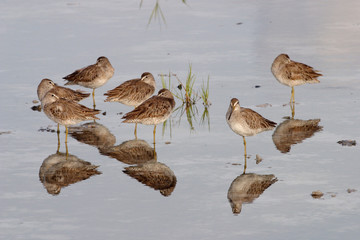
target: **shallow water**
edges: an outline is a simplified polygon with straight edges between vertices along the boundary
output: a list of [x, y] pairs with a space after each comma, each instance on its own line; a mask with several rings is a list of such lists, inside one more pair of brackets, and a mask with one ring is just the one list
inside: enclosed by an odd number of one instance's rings
[[[174, 239], [248, 239], [252, 238], [271, 239], [355, 239], [360, 232], [359, 146], [341, 146], [337, 141], [347, 139], [359, 141], [359, 112], [360, 88], [358, 84], [360, 55], [360, 22], [358, 1], [328, 1], [324, 4], [312, 1], [192, 1], [159, 1], [166, 23], [154, 19], [147, 25], [156, 1], [144, 1], [140, 9], [138, 1], [75, 1], [39, 1], [4, 1], [0, 3], [0, 24], [1, 46], [0, 73], [2, 92], [0, 96], [1, 111], [0, 120], [0, 237], [4, 239], [141, 239], [165, 239], [170, 237]], [[162, 126], [158, 125], [155, 144], [157, 160], [167, 171], [168, 176], [174, 174], [176, 178], [170, 187], [146, 186], [123, 172], [127, 166], [135, 166], [147, 157], [134, 158], [119, 151], [121, 144], [134, 139], [134, 125], [121, 123], [121, 114], [132, 109], [117, 103], [105, 103], [103, 93], [126, 80], [137, 77], [144, 71], [150, 71], [156, 76], [157, 88], [161, 88], [160, 74], [174, 73], [184, 80], [190, 63], [196, 76], [195, 90], [210, 76], [210, 90], [209, 125], [200, 121], [204, 108], [200, 100], [197, 104], [198, 115], [193, 118], [192, 130], [184, 114], [180, 120], [179, 113], [174, 113], [162, 134]], [[44, 160], [56, 153], [58, 140], [55, 132], [45, 130], [56, 130], [56, 125], [42, 113], [30, 110], [37, 98], [36, 88], [41, 79], [47, 77], [62, 85], [62, 77], [76, 69], [92, 63], [101, 55], [107, 56], [115, 69], [115, 75], [106, 85], [96, 90], [96, 106], [107, 114], [99, 116], [103, 138], [89, 134], [85, 140], [80, 138], [79, 128], [68, 140], [69, 153], [77, 158], [98, 166], [100, 172], [74, 184], [75, 178], [47, 175], [50, 183], [56, 179], [63, 182], [57, 195], [49, 194], [39, 172]], [[290, 107], [284, 104], [290, 99], [290, 88], [280, 85], [271, 74], [270, 67], [274, 58], [281, 52], [288, 53], [292, 59], [311, 65], [323, 73], [320, 84], [295, 87], [295, 119], [303, 120], [320, 119], [318, 131], [284, 140], [288, 144], [292, 141], [299, 143], [279, 148], [273, 141], [274, 130], [247, 138], [247, 151], [249, 155], [246, 172], [261, 175], [273, 174], [278, 179], [251, 203], [243, 204], [241, 214], [234, 214], [227, 198], [230, 185], [243, 171], [243, 139], [231, 131], [224, 118], [231, 97], [237, 97], [242, 105], [251, 108], [280, 125], [291, 112]], [[147, 150], [149, 161], [153, 156], [152, 127], [138, 125], [138, 137]], [[311, 192], [320, 189], [325, 195], [319, 199], [311, 198]], [[60, 151], [64, 153], [64, 130], [61, 126]], [[90, 107], [93, 101], [89, 98], [81, 103]], [[120, 157], [109, 156], [114, 147]], [[258, 165], [255, 159], [257, 154], [263, 159]], [[168, 189], [166, 198], [159, 188]], [[269, 102], [271, 107], [256, 107]], [[358, 190], [348, 193], [347, 189]]]

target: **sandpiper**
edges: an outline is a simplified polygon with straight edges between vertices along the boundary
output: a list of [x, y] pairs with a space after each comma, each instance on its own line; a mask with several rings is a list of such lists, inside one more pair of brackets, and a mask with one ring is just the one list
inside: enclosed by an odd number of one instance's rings
[[[42, 100], [49, 91], [53, 93], [60, 98], [64, 98], [68, 100], [72, 100], [77, 102], [82, 100], [82, 99], [86, 98], [90, 95], [89, 93], [85, 93], [79, 90], [74, 90], [65, 87], [59, 86], [51, 80], [46, 78], [44, 79], [42, 79], [42, 80], [38, 86], [37, 90], [37, 94], [40, 101], [42, 101]], [[59, 123], [57, 126], [57, 131], [59, 134]]]
[[66, 134], [65, 143], [67, 143], [68, 127], [69, 125], [73, 125], [81, 122], [87, 120], [94, 120], [99, 119], [95, 115], [100, 113], [100, 110], [91, 109], [76, 102], [62, 98], [59, 98], [55, 93], [49, 92], [45, 96], [42, 101], [42, 108], [47, 117], [60, 125], [64, 125], [66, 130]]
[[114, 74], [114, 69], [111, 64], [107, 57], [102, 56], [97, 59], [95, 64], [79, 69], [68, 75], [63, 78], [68, 81], [65, 85], [74, 85], [76, 84], [84, 87], [93, 89], [93, 94], [92, 92], [94, 108], [95, 108], [95, 98], [94, 100], [95, 89], [100, 87], [106, 83]]
[[294, 86], [301, 85], [307, 83], [319, 83], [318, 77], [322, 76], [318, 70], [314, 70], [313, 67], [307, 65], [299, 62], [292, 61], [287, 54], [281, 54], [277, 56], [272, 64], [271, 69], [272, 73], [279, 82], [292, 88], [291, 93], [290, 103], [295, 103], [294, 92]]
[[245, 137], [252, 136], [264, 131], [273, 129], [276, 125], [276, 123], [269, 120], [263, 117], [256, 112], [248, 108], [244, 108], [239, 105], [239, 100], [235, 98], [232, 98], [228, 110], [226, 114], [226, 120], [230, 128], [237, 134], [243, 136], [244, 148], [244, 154], [246, 159], [246, 142]]
[[144, 72], [141, 76], [141, 78], [134, 79], [126, 81], [117, 87], [113, 89], [108, 91], [104, 95], [108, 96], [104, 102], [119, 102], [126, 105], [135, 107], [139, 105], [146, 100], [151, 97], [155, 90], [155, 80], [152, 74], [148, 72]]
[[157, 95], [150, 98], [138, 106], [132, 111], [125, 114], [122, 118], [126, 120], [122, 121], [125, 123], [139, 123], [147, 125], [154, 125], [154, 129], [153, 133], [154, 141], [155, 142], [156, 125], [163, 122], [168, 119], [172, 112], [175, 106], [175, 101], [173, 96], [171, 92], [167, 89], [164, 88], [159, 91]]

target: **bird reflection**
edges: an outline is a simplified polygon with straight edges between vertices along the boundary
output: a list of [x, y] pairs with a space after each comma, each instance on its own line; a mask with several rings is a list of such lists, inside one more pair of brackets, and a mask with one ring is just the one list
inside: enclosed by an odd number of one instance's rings
[[153, 160], [136, 166], [132, 166], [126, 167], [123, 172], [142, 183], [154, 189], [155, 190], [159, 190], [162, 195], [166, 197], [171, 195], [175, 188], [177, 181], [176, 177], [173, 171], [169, 167], [162, 163]]
[[94, 146], [98, 148], [108, 148], [114, 145], [116, 141], [116, 137], [109, 131], [109, 129], [104, 126], [103, 125], [96, 122], [89, 122], [91, 123], [86, 123], [79, 126], [77, 126], [69, 127], [69, 134], [78, 141], [86, 144]]
[[273, 141], [276, 147], [280, 152], [285, 153], [290, 152], [291, 146], [295, 144], [300, 143], [304, 140], [313, 136], [316, 132], [321, 131], [323, 127], [319, 125], [320, 119], [301, 120], [299, 119], [288, 119], [278, 125], [274, 132], [272, 136]]
[[146, 141], [138, 139], [134, 140], [129, 140], [122, 143], [116, 146], [112, 146], [108, 148], [99, 148], [100, 153], [109, 157], [114, 158], [124, 163], [129, 164], [138, 164], [147, 162], [151, 160], [156, 160], [155, 142], [153, 149]]
[[89, 162], [82, 160], [75, 156], [70, 154], [62, 153], [56, 153], [47, 157], [43, 162], [40, 168], [39, 173], [39, 178], [49, 194], [55, 195], [59, 194], [62, 188], [80, 181], [85, 180], [94, 175], [102, 174], [97, 170], [98, 166], [93, 165]]
[[245, 173], [245, 172], [234, 179], [229, 188], [227, 196], [234, 214], [238, 214], [241, 212], [243, 203], [251, 203], [257, 198], [269, 187], [277, 181], [277, 178], [272, 174], [267, 175], [263, 175], [252, 173]]

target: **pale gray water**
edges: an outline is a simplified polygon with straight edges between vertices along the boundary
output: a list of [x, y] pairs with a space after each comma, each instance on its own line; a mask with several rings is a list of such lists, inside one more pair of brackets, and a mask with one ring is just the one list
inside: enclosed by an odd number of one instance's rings
[[[353, 139], [359, 142], [360, 56], [360, 3], [356, 1], [329, 1], [325, 3], [313, 1], [187, 1], [187, 6], [180, 1], [159, 1], [167, 23], [160, 26], [155, 20], [147, 27], [148, 20], [156, 1], [145, 1], [139, 10], [140, 1], [1, 1], [0, 6], [0, 54], [1, 104], [0, 129], [0, 167], [0, 239], [7, 239], [214, 239], [356, 239], [360, 232], [359, 146], [343, 147], [336, 142], [345, 139]], [[56, 133], [37, 131], [42, 128], [56, 129], [56, 125], [43, 114], [30, 110], [36, 98], [36, 88], [41, 79], [47, 77], [62, 85], [62, 77], [76, 69], [92, 63], [101, 55], [107, 56], [115, 68], [115, 76], [105, 85], [96, 91], [96, 107], [107, 113], [97, 122], [106, 127], [118, 145], [133, 138], [133, 125], [121, 124], [119, 112], [128, 112], [131, 108], [115, 103], [105, 103], [103, 93], [126, 80], [137, 77], [144, 71], [153, 72], [160, 90], [161, 84], [159, 74], [171, 71], [184, 80], [191, 62], [196, 79], [196, 90], [210, 75], [210, 127], [194, 122], [195, 129], [191, 131], [185, 116], [178, 122], [178, 117], [172, 117], [171, 137], [168, 127], [163, 136], [159, 125], [156, 137], [156, 150], [159, 162], [170, 168], [178, 180], [170, 196], [166, 197], [123, 173], [124, 168], [130, 165], [99, 153], [98, 147], [82, 143], [70, 136], [68, 145], [70, 154], [96, 165], [102, 173], [63, 188], [57, 196], [49, 195], [39, 179], [39, 169], [45, 159], [56, 152], [57, 144]], [[225, 115], [230, 99], [236, 96], [242, 105], [251, 108], [279, 124], [291, 113], [289, 106], [282, 106], [290, 99], [290, 88], [280, 85], [271, 74], [270, 67], [274, 58], [281, 52], [288, 53], [292, 59], [308, 64], [322, 71], [321, 84], [296, 86], [295, 97], [297, 102], [295, 118], [303, 120], [320, 119], [321, 131], [291, 147], [290, 152], [283, 154], [274, 145], [271, 131], [247, 138], [248, 164], [247, 173], [273, 174], [279, 179], [252, 203], [243, 205], [241, 214], [234, 216], [227, 198], [227, 193], [232, 181], [243, 172], [243, 151], [242, 138], [233, 133], [226, 124]], [[152, 146], [152, 126], [138, 126], [138, 136]], [[322, 199], [312, 199], [311, 192], [318, 189], [325, 193]], [[64, 142], [65, 134], [61, 127], [61, 152], [65, 151]], [[259, 165], [254, 162], [256, 153], [264, 159]], [[200, 100], [197, 105], [200, 116], [204, 109]], [[91, 107], [93, 100], [87, 99], [81, 103]], [[262, 108], [255, 105], [270, 103], [272, 107]], [[348, 194], [348, 188], [358, 190]]]

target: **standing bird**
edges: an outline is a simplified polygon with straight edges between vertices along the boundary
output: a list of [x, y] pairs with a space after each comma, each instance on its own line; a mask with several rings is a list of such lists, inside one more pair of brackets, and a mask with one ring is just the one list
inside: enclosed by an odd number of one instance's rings
[[[51, 80], [46, 78], [42, 80], [38, 86], [37, 90], [37, 94], [40, 101], [42, 102], [43, 99], [48, 92], [51, 92], [55, 94], [60, 98], [64, 98], [68, 100], [72, 100], [77, 102], [83, 100], [81, 99], [87, 98], [90, 94], [78, 90], [76, 91], [69, 88], [59, 86]], [[60, 144], [60, 139], [59, 135], [60, 131], [59, 128], [59, 124], [57, 124], [58, 145], [58, 150], [59, 152]]]
[[[49, 92], [45, 96], [42, 101], [42, 108], [47, 117], [57, 123], [65, 126], [66, 132], [65, 144], [67, 144], [67, 138], [68, 132], [68, 126], [76, 124], [86, 120], [94, 120], [99, 119], [95, 115], [100, 113], [100, 110], [91, 109], [79, 104], [76, 102], [62, 98], [59, 98], [55, 93]], [[67, 151], [67, 145], [66, 146]]]
[[226, 120], [229, 126], [233, 132], [242, 136], [244, 144], [244, 154], [246, 160], [246, 143], [245, 136], [252, 136], [264, 131], [273, 129], [276, 125], [276, 123], [269, 120], [263, 117], [256, 112], [248, 108], [244, 108], [239, 105], [239, 100], [235, 98], [232, 98], [228, 110], [226, 114]]
[[102, 56], [97, 59], [97, 61], [95, 64], [79, 69], [68, 75], [63, 78], [68, 81], [65, 85], [74, 85], [76, 84], [84, 87], [94, 89], [92, 94], [93, 98], [93, 102], [94, 108], [96, 107], [95, 102], [94, 93], [95, 95], [95, 89], [100, 87], [106, 83], [114, 74], [114, 69], [111, 64], [107, 57]]
[[290, 103], [295, 103], [294, 92], [294, 86], [301, 85], [307, 83], [317, 83], [321, 82], [317, 78], [321, 75], [318, 70], [314, 70], [313, 67], [307, 65], [302, 63], [296, 62], [291, 60], [287, 54], [281, 54], [277, 56], [272, 64], [271, 69], [272, 73], [279, 82], [292, 88], [291, 93]]
[[153, 138], [154, 136], [154, 144], [155, 142], [156, 125], [163, 122], [168, 119], [172, 112], [175, 106], [175, 101], [173, 96], [171, 92], [167, 89], [163, 88], [158, 93], [158, 95], [152, 97], [144, 102], [138, 106], [132, 111], [125, 114], [122, 118], [124, 123], [139, 123], [147, 125], [154, 125]]
[[[141, 78], [135, 79], [130, 80], [126, 81], [117, 87], [113, 89], [108, 91], [103, 95], [107, 96], [105, 102], [119, 102], [126, 105], [136, 107], [151, 97], [155, 90], [155, 80], [152, 74], [148, 72], [144, 72], [141, 76]], [[137, 136], [137, 122], [135, 126], [135, 130], [134, 132], [136, 138]]]

